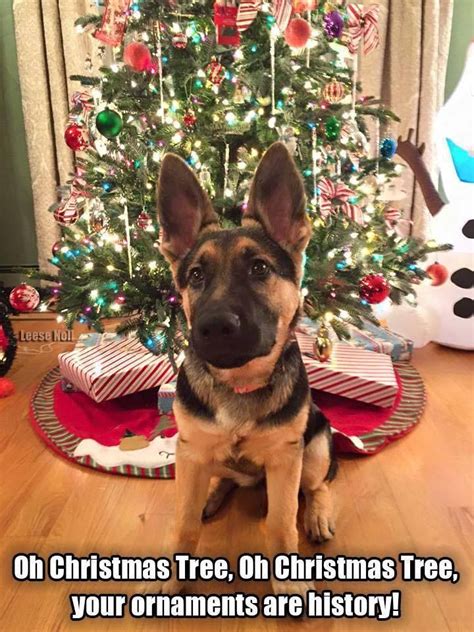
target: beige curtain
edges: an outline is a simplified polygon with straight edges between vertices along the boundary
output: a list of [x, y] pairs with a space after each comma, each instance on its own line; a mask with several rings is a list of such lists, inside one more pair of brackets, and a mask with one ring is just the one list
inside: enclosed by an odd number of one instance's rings
[[[383, 102], [400, 117], [401, 122], [393, 125], [385, 132], [396, 137], [401, 134], [405, 138], [409, 128], [414, 128], [417, 145], [426, 142], [425, 161], [436, 184], [438, 177], [434, 144], [433, 124], [435, 115], [443, 103], [446, 72], [451, 32], [453, 0], [378, 0], [381, 10], [380, 32], [381, 36], [381, 47], [361, 60], [361, 78], [365, 94], [380, 96]], [[415, 186], [413, 174], [407, 167], [403, 174], [400, 185], [407, 197], [401, 204], [407, 218], [413, 220], [412, 231], [415, 236], [425, 237], [429, 235], [430, 217], [419, 188]]]
[[78, 35], [73, 25], [77, 17], [90, 12], [90, 2], [86, 0], [14, 0], [13, 6], [20, 81], [35, 210], [35, 217], [40, 267], [44, 270], [48, 268], [47, 258], [51, 256], [51, 247], [58, 235], [56, 223], [47, 209], [57, 198], [56, 187], [65, 183], [73, 168], [73, 155], [64, 142], [64, 131], [68, 117], [70, 95], [80, 87], [67, 79], [73, 73], [87, 74], [98, 53], [96, 43], [87, 35]]

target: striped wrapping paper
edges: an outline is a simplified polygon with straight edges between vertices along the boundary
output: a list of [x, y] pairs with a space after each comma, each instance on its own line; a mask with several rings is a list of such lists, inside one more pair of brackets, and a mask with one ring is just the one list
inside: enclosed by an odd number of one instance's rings
[[175, 375], [174, 370], [170, 363], [167, 355], [156, 356], [146, 350], [136, 337], [120, 338], [103, 345], [99, 345], [88, 348], [81, 348], [59, 355], [59, 363], [62, 376], [88, 395], [97, 402], [113, 399], [118, 397], [145, 390], [171, 381]]
[[391, 359], [387, 355], [358, 348], [339, 342], [334, 345], [331, 360], [325, 364], [314, 359], [313, 352], [314, 337], [300, 332], [296, 334], [311, 388], [320, 390], [386, 408], [392, 407], [398, 392], [398, 386]]
[[[345, 341], [352, 346], [359, 347], [372, 351], [385, 354], [390, 355], [393, 361], [410, 361], [413, 349], [413, 342], [381, 326], [376, 325], [364, 319], [362, 330], [350, 324], [347, 325], [350, 335], [350, 339]], [[304, 333], [314, 337], [319, 328], [319, 324], [306, 317], [299, 322], [298, 329]], [[336, 334], [331, 330], [333, 342], [337, 340]]]

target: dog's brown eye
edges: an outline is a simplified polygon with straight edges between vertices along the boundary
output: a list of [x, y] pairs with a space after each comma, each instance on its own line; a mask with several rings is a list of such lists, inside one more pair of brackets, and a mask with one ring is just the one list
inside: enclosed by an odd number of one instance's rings
[[190, 270], [189, 277], [189, 281], [192, 286], [196, 286], [200, 285], [203, 281], [204, 280], [204, 276], [203, 272], [201, 268], [196, 266]]
[[263, 259], [257, 259], [252, 262], [250, 272], [252, 276], [262, 277], [268, 274], [270, 269], [268, 265]]

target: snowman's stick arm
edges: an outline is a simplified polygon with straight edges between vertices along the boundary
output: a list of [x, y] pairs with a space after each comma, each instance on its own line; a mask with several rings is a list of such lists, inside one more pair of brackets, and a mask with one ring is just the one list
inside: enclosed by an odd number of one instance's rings
[[397, 153], [409, 166], [413, 172], [422, 192], [426, 204], [431, 215], [435, 216], [445, 204], [433, 182], [430, 174], [423, 160], [422, 155], [426, 146], [423, 142], [418, 148], [412, 141], [412, 137], [414, 133], [414, 128], [409, 128], [407, 139], [403, 140], [401, 136], [398, 139]]

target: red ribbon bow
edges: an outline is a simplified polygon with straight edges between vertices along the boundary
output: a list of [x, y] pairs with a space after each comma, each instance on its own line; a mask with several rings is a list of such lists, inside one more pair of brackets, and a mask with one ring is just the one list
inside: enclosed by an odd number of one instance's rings
[[380, 41], [378, 27], [379, 5], [373, 4], [367, 7], [357, 3], [348, 4], [347, 11], [349, 16], [348, 27], [350, 37], [349, 50], [352, 54], [356, 54], [362, 41], [364, 54], [368, 54], [378, 47]]
[[330, 179], [325, 177], [319, 181], [318, 186], [320, 197], [320, 210], [323, 217], [327, 217], [337, 206], [352, 220], [359, 224], [363, 224], [363, 214], [361, 209], [356, 205], [350, 203], [350, 198], [354, 196], [354, 192], [341, 182], [334, 182]]

